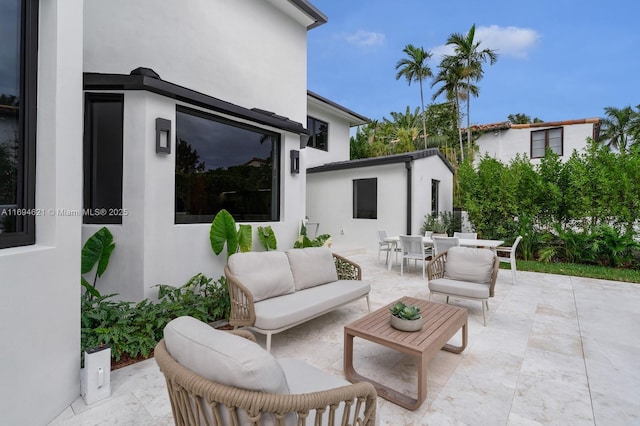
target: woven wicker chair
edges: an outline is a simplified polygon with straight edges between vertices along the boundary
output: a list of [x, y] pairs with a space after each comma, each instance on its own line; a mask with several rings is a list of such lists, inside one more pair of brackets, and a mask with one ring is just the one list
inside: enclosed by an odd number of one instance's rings
[[[350, 384], [329, 389], [300, 394], [276, 394], [244, 389], [215, 382], [193, 372], [176, 361], [168, 351], [163, 338], [155, 347], [155, 360], [165, 376], [176, 426], [209, 425], [213, 426], [232, 425], [274, 425], [278, 426], [291, 425], [317, 425], [324, 424], [373, 426], [375, 423], [377, 394], [372, 384], [365, 382]], [[255, 341], [254, 336], [246, 330], [236, 330], [228, 332]], [[304, 372], [297, 371], [293, 376], [302, 376]], [[329, 375], [333, 381], [343, 382], [339, 379]], [[213, 365], [214, 370], [219, 366]]]

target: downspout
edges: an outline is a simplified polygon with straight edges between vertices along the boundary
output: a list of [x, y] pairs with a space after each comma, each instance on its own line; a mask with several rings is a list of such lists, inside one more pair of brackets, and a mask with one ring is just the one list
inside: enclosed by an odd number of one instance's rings
[[411, 225], [412, 219], [412, 165], [413, 161], [411, 160], [404, 163], [407, 170], [407, 200], [406, 235], [412, 235]]

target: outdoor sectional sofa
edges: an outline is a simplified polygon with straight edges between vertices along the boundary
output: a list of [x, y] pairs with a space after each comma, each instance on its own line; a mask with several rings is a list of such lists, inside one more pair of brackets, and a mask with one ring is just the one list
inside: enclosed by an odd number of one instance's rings
[[266, 336], [266, 350], [270, 351], [272, 334], [278, 333], [305, 322], [361, 298], [365, 298], [370, 311], [369, 297], [370, 285], [362, 281], [361, 268], [353, 262], [322, 247], [294, 249], [285, 252], [275, 251], [238, 253], [231, 255], [224, 271], [228, 281], [231, 305], [229, 323], [235, 327], [247, 327]]

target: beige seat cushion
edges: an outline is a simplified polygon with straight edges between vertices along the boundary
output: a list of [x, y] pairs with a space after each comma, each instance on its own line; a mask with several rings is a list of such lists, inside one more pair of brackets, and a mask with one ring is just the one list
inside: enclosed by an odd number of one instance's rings
[[329, 248], [323, 247], [311, 247], [302, 249], [293, 249], [286, 252], [288, 257], [295, 284], [296, 291], [335, 281], [337, 281], [338, 277], [333, 256]]
[[170, 354], [177, 362], [200, 376], [221, 384], [252, 390], [280, 394], [290, 394], [284, 372], [273, 356], [254, 342], [239, 336], [215, 329], [207, 324], [192, 317], [184, 316], [170, 321], [164, 329], [164, 338], [167, 349]]
[[359, 280], [341, 280], [309, 288], [276, 298], [267, 299], [255, 304], [256, 320], [254, 326], [266, 330], [273, 330], [299, 323], [329, 311], [337, 307], [366, 296], [370, 291], [370, 284]]
[[441, 279], [430, 280], [428, 284], [429, 290], [433, 292], [447, 294], [453, 296], [459, 296], [467, 298], [486, 299], [490, 297], [490, 288], [489, 284], [483, 283], [476, 283], [465, 281], [461, 281], [444, 278], [439, 278]]
[[447, 256], [445, 264], [444, 277], [452, 280], [465, 281], [477, 283], [491, 283], [495, 254], [494, 252], [488, 249], [482, 249], [462, 247], [452, 247], [447, 252]]
[[230, 256], [228, 263], [229, 269], [252, 294], [255, 302], [266, 299], [291, 293], [295, 291], [293, 274], [292, 275], [287, 256], [284, 252], [272, 251], [270, 252], [256, 252], [236, 253]]

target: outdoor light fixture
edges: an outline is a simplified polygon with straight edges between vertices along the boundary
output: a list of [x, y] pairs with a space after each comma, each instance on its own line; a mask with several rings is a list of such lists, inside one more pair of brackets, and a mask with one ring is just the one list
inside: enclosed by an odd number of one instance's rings
[[297, 150], [291, 150], [290, 152], [291, 168], [290, 173], [293, 174], [299, 174], [300, 172], [300, 166], [299, 151]]
[[308, 142], [310, 138], [310, 135], [303, 133], [304, 134], [300, 134], [300, 149], [304, 149], [307, 145]]
[[156, 118], [156, 153], [161, 154], [171, 154], [171, 141], [170, 137], [171, 131], [171, 121], [166, 119], [160, 118]]

